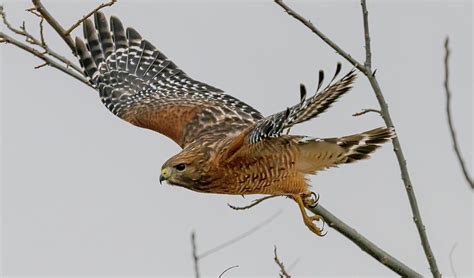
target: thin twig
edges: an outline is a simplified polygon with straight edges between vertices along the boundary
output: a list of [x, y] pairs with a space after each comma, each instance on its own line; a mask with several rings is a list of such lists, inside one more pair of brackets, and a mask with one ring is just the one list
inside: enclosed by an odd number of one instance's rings
[[228, 203], [227, 205], [231, 208], [235, 210], [244, 210], [252, 208], [252, 207], [257, 205], [263, 201], [265, 201], [265, 200], [277, 197], [282, 197], [278, 195], [269, 195], [255, 200], [250, 204], [246, 206], [235, 206]]
[[195, 233], [194, 230], [191, 234], [192, 253], [192, 256], [194, 265], [194, 269], [195, 277], [198, 278], [200, 277], [199, 270], [199, 258], [197, 254], [197, 249], [196, 244]]
[[225, 273], [230, 270], [234, 268], [240, 267], [238, 266], [240, 265], [236, 265], [232, 266], [224, 270], [219, 276], [219, 278], [222, 278]]
[[7, 35], [0, 31], [0, 38], [2, 38], [5, 43], [9, 43], [18, 47], [23, 50], [28, 52], [41, 59], [46, 63], [51, 66], [71, 76], [85, 84], [91, 87], [92, 86], [83, 75], [80, 75], [64, 66], [58, 63], [36, 49], [25, 44]]
[[287, 268], [287, 271], [290, 272], [296, 267], [300, 260], [300, 258], [295, 259]]
[[372, 112], [379, 114], [381, 117], [382, 115], [382, 114], [380, 110], [374, 109], [362, 109], [362, 111], [361, 112], [353, 113], [355, 114], [351, 115], [355, 117], [363, 115], [367, 113]]
[[35, 69], [39, 69], [49, 64], [46, 62], [44, 63], [43, 63], [39, 65], [34, 67]]
[[278, 247], [274, 246], [274, 260], [275, 262], [279, 267], [280, 268], [279, 277], [284, 278], [291, 278], [291, 277], [287, 272], [284, 265], [279, 259], [277, 255], [277, 248]]
[[449, 260], [450, 266], [453, 276], [453, 277], [457, 278], [457, 273], [456, 273], [453, 261], [453, 255], [454, 251], [457, 246], [458, 243], [456, 241], [452, 247], [449, 254]]
[[40, 37], [42, 46], [45, 47], [46, 45], [45, 39], [44, 36], [44, 29], [43, 25], [44, 19], [45, 18], [41, 17], [39, 25], [40, 27]]
[[[194, 230], [191, 234], [192, 254], [194, 266], [195, 278], [199, 278], [200, 274], [199, 273], [199, 261], [204, 258], [225, 248], [247, 237], [259, 230], [261, 228], [267, 225], [280, 215], [283, 212], [280, 210], [270, 217], [249, 230], [225, 242], [206, 251], [201, 254], [198, 254], [196, 244], [195, 234]], [[225, 273], [225, 272], [233, 267], [231, 267], [223, 272], [221, 275]], [[234, 266], [235, 268], [239, 266]]]
[[[73, 62], [61, 55], [60, 55], [47, 46], [47, 45], [44, 41], [44, 36], [40, 40], [38, 39], [27, 31], [26, 28], [25, 22], [23, 22], [19, 29], [12, 26], [7, 19], [6, 14], [2, 6], [0, 6], [0, 15], [5, 26], [11, 31], [18, 35], [25, 37], [25, 41], [33, 45], [41, 47], [43, 50], [42, 55], [46, 57], [45, 53], [46, 54], [51, 56], [58, 60], [64, 64], [66, 64], [66, 68], [72, 67], [75, 71], [81, 75], [83, 75], [82, 69], [73, 63]], [[41, 20], [40, 23], [40, 35], [43, 36], [41, 29]]]
[[367, 69], [371, 69], [372, 65], [371, 58], [371, 50], [370, 37], [368, 19], [368, 12], [365, 0], [362, 0], [361, 3], [363, 14], [363, 22], [365, 39], [366, 59], [364, 64]]
[[56, 32], [66, 43], [69, 47], [74, 55], [76, 55], [76, 50], [74, 41], [69, 33], [67, 35], [65, 30], [59, 23], [49, 12], [43, 5], [40, 0], [32, 0], [34, 6], [36, 10], [49, 24]]
[[31, 13], [35, 15], [36, 16], [41, 18], [42, 17], [41, 14], [40, 14], [37, 12], [35, 7], [30, 8], [26, 9], [26, 11]]
[[30, 34], [25, 30], [25, 34], [32, 43], [37, 45], [43, 48], [44, 50], [43, 54], [44, 53], [49, 55], [53, 57], [66, 65], [67, 68], [71, 67], [73, 69], [80, 74], [83, 75], [83, 72], [80, 67], [70, 60], [54, 51], [45, 43], [44, 44]]
[[117, 2], [117, 0], [111, 0], [110, 2], [104, 3], [101, 4], [89, 13], [88, 14], [84, 16], [70, 27], [63, 33], [67, 36], [68, 35], [84, 21], [96, 12], [105, 7], [110, 6], [111, 6]]
[[450, 53], [449, 44], [449, 37], [447, 37], [444, 44], [445, 50], [444, 69], [445, 67], [445, 77], [444, 84], [446, 96], [446, 112], [451, 136], [453, 143], [453, 147], [455, 152], [461, 168], [464, 176], [466, 180], [472, 189], [474, 189], [474, 182], [469, 173], [461, 152], [459, 146], [457, 139], [456, 132], [454, 128], [454, 124], [452, 119], [451, 108], [451, 92], [449, 86], [449, 69], [448, 65]]
[[[440, 277], [440, 275], [435, 258], [430, 246], [426, 232], [425, 226], [424, 226], [408, 171], [405, 158], [397, 135], [392, 141], [394, 147], [394, 151], [398, 160], [402, 178], [409, 201], [412, 212], [413, 218], [419, 234], [424, 252], [430, 266], [433, 276]], [[394, 125], [389, 112], [388, 107], [377, 80], [372, 70], [359, 62], [353, 58], [346, 52], [328, 38], [310, 22], [294, 11], [282, 2], [282, 0], [274, 0], [280, 6], [290, 15], [301, 22], [336, 51], [338, 53], [366, 75], [372, 87], [380, 106], [383, 118], [387, 127], [394, 127]], [[366, 58], [371, 56], [370, 49], [370, 38], [369, 30], [364, 28], [365, 39], [366, 45], [369, 45], [369, 48], [366, 48]], [[365, 3], [362, 4], [363, 15], [368, 27], [368, 14], [365, 0], [361, 0]]]
[[46, 44], [44, 36], [44, 27], [43, 25], [44, 21], [44, 17], [40, 16], [42, 15], [38, 13], [35, 8], [30, 8], [25, 10], [40, 18], [39, 26], [40, 28], [40, 34], [41, 46], [44, 47], [46, 46]]
[[[22, 31], [21, 30], [14, 27], [10, 24], [6, 17], [6, 14], [5, 14], [3, 5], [0, 5], [0, 15], [2, 18], [2, 20], [6, 27], [13, 32], [19, 35], [24, 35]], [[23, 24], [24, 26], [24, 23]]]
[[270, 223], [282, 213], [282, 210], [279, 210], [279, 211], [267, 219], [245, 232], [229, 240], [198, 255], [198, 259], [201, 259], [212, 254], [217, 252], [233, 244], [249, 236]]

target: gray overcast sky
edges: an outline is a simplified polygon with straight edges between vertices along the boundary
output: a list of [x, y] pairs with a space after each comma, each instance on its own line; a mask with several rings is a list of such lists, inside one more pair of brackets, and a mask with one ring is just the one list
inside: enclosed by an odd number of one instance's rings
[[[281, 209], [283, 213], [270, 224], [243, 241], [202, 260], [201, 273], [214, 278], [229, 266], [240, 265], [225, 276], [276, 276], [278, 269], [273, 260], [273, 246], [277, 244], [280, 257], [287, 266], [298, 260], [291, 272], [294, 276], [393, 276], [391, 272], [332, 229], [324, 239], [316, 237], [303, 225], [295, 203], [282, 198], [268, 201], [248, 211], [237, 212], [227, 208], [226, 203], [247, 204], [252, 198], [200, 194], [179, 188], [159, 185], [158, 178], [161, 164], [180, 149], [163, 135], [135, 127], [117, 118], [104, 108], [94, 91], [73, 79], [51, 68], [33, 69], [41, 61], [13, 47], [1, 45], [2, 144], [2, 243], [2, 270], [5, 275], [48, 276], [53, 275], [191, 276], [192, 272], [190, 232], [196, 230], [199, 250], [204, 251], [235, 236], [259, 223]], [[473, 193], [468, 190], [453, 153], [444, 112], [443, 69], [443, 42], [446, 35], [451, 37], [451, 87], [453, 94], [453, 114], [462, 151], [471, 171], [473, 134], [472, 95], [472, 1], [368, 1], [374, 67], [387, 100], [406, 156], [413, 184], [429, 237], [441, 271], [450, 277], [449, 252], [457, 244], [452, 256], [455, 269], [459, 276], [472, 276]], [[298, 84], [303, 81], [312, 91], [317, 81], [317, 70], [324, 69], [331, 76], [337, 61], [343, 61], [343, 73], [353, 68], [302, 25], [286, 14], [273, 1], [148, 1], [121, 1], [104, 13], [119, 16], [126, 26], [133, 26], [191, 76], [220, 88], [252, 105], [267, 115], [292, 105], [299, 100]], [[327, 171], [310, 178], [313, 189], [321, 194], [321, 204], [394, 256], [425, 275], [430, 274], [413, 221], [392, 147], [388, 143], [369, 160]], [[350, 115], [364, 108], [374, 108], [378, 105], [366, 79], [360, 75], [353, 90], [321, 117], [297, 127], [292, 132], [320, 137], [345, 135], [384, 125], [375, 113], [355, 118]], [[330, 37], [360, 61], [364, 56], [361, 10], [359, 1], [287, 2], [308, 18]], [[45, 6], [67, 27], [102, 1], [45, 1]], [[11, 22], [18, 26], [24, 18], [32, 32], [37, 32], [37, 20], [23, 11], [31, 5], [28, 1], [6, 1], [5, 7]], [[46, 33], [49, 45], [70, 56], [67, 49], [48, 26]]]

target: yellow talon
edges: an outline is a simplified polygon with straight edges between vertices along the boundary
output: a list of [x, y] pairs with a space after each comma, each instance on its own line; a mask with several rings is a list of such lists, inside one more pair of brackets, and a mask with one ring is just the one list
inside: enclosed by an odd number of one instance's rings
[[321, 220], [321, 216], [319, 215], [315, 215], [308, 217], [313, 221], [320, 221]]
[[306, 213], [305, 206], [303, 200], [300, 195], [294, 195], [290, 197], [292, 197], [298, 205], [303, 218], [303, 220], [306, 226], [314, 233], [319, 236], [324, 236], [324, 235], [321, 228], [317, 227], [313, 221], [320, 221], [322, 218], [318, 215], [314, 215], [310, 216]]

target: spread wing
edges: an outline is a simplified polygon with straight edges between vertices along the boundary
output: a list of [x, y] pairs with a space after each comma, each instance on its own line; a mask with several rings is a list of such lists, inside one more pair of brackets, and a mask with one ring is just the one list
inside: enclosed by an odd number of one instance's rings
[[139, 33], [132, 28], [125, 29], [119, 19], [111, 16], [110, 23], [110, 29], [106, 18], [103, 13], [99, 12], [95, 13], [95, 25], [89, 20], [84, 21], [83, 27], [87, 45], [80, 38], [76, 38], [76, 45], [80, 62], [89, 81], [99, 92], [101, 100], [110, 111], [121, 118], [137, 126], [157, 131], [167, 136], [183, 147], [203, 136], [215, 136], [235, 134], [262, 119], [262, 115], [252, 107], [214, 87], [193, 79], [180, 69], [160, 51], [150, 43], [142, 38]]
[[[249, 130], [249, 133], [247, 137], [247, 143], [253, 144], [266, 138], [279, 137], [285, 129], [290, 128], [294, 125], [311, 119], [326, 111], [337, 99], [350, 90], [352, 84], [356, 77], [355, 71], [352, 70], [342, 78], [333, 84], [332, 83], [340, 71], [340, 64], [338, 64], [335, 75], [334, 76], [327, 87], [320, 92], [306, 99], [304, 94], [302, 95], [300, 103], [297, 104], [292, 107], [278, 113], [269, 116], [258, 121], [253, 129]], [[323, 74], [320, 70], [320, 78], [318, 90], [323, 80]]]

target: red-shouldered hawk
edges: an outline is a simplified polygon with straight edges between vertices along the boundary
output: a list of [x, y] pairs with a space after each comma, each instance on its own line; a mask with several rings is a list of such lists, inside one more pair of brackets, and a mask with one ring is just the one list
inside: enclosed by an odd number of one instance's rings
[[[90, 82], [99, 92], [101, 100], [112, 113], [137, 126], [150, 129], [166, 135], [182, 147], [182, 151], [163, 164], [160, 181], [165, 180], [170, 184], [201, 192], [224, 194], [265, 194], [291, 196], [298, 204], [305, 223], [314, 233], [321, 235], [321, 230], [313, 222], [318, 216], [307, 216], [305, 206], [313, 204], [306, 176], [336, 165], [367, 158], [378, 146], [394, 136], [393, 129], [379, 128], [358, 134], [337, 138], [320, 139], [304, 136], [284, 135], [284, 131], [297, 124], [314, 118], [328, 109], [336, 100], [350, 89], [356, 76], [353, 70], [337, 81], [332, 80], [328, 86], [308, 98], [303, 94], [299, 103], [278, 113], [265, 117], [254, 108], [214, 87], [191, 78], [131, 27], [125, 30], [119, 18], [111, 16], [109, 29], [107, 20], [100, 11], [95, 16], [95, 27], [91, 20], [86, 20], [83, 25], [87, 47], [80, 38], [76, 38], [76, 45], [81, 64]], [[335, 76], [341, 70], [338, 65]]]

